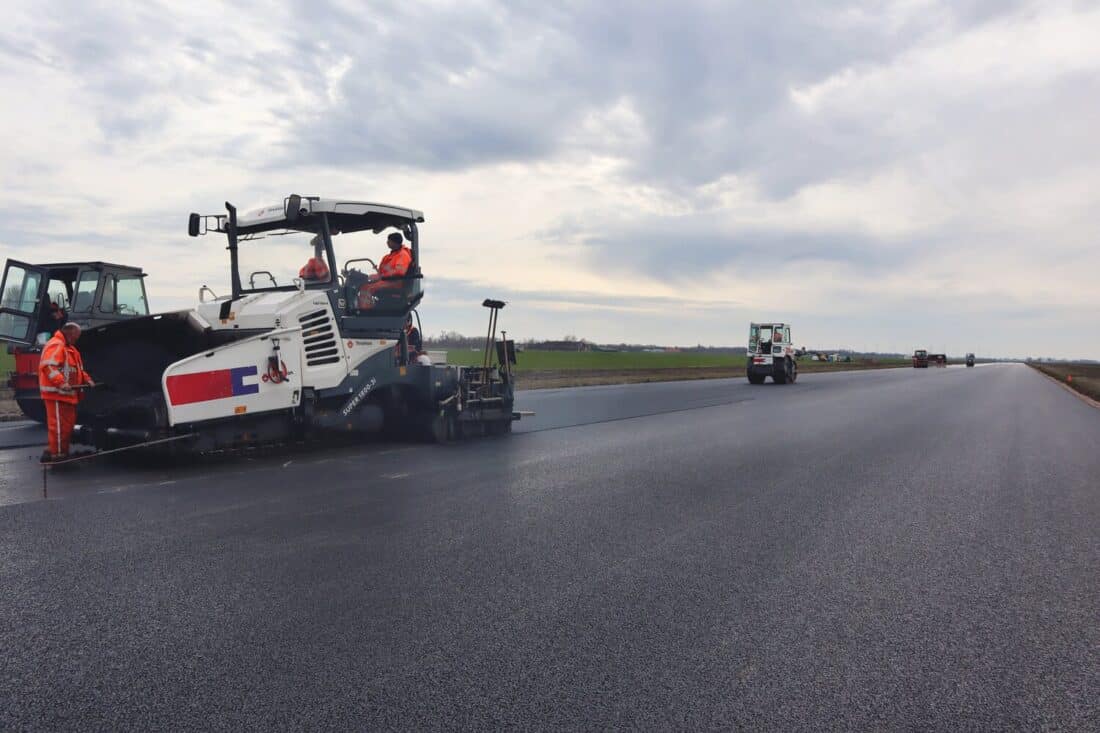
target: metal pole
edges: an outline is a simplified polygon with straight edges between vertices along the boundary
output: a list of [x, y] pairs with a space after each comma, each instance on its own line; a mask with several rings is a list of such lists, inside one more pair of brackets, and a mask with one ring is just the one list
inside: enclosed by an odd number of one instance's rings
[[228, 213], [227, 226], [227, 236], [229, 244], [228, 248], [230, 252], [231, 264], [231, 280], [232, 298], [236, 299], [240, 297], [242, 289], [239, 270], [238, 258], [237, 225], [237, 209], [228, 202], [224, 202]]
[[494, 308], [492, 311], [492, 335], [489, 346], [489, 366], [491, 369], [495, 354], [495, 345], [498, 320], [499, 313], [499, 309]]
[[330, 225], [326, 213], [321, 213], [321, 225], [320, 232], [330, 271], [334, 283], [338, 282], [335, 277], [338, 272], [335, 256]]
[[418, 228], [415, 222], [411, 222], [408, 228], [408, 232], [412, 251], [414, 272], [408, 273], [414, 275], [420, 273], [419, 244]]
[[487, 334], [486, 344], [483, 356], [483, 372], [487, 374], [489, 366], [489, 352], [491, 344], [491, 339], [494, 329], [494, 319], [495, 309], [490, 309], [489, 328]]

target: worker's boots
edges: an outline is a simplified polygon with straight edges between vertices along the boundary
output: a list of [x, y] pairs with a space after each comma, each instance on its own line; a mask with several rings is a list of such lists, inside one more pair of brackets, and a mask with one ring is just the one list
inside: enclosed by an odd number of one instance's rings
[[64, 461], [71, 457], [68, 455], [54, 455], [48, 450], [44, 450], [40, 459], [40, 463], [45, 464], [52, 464]]

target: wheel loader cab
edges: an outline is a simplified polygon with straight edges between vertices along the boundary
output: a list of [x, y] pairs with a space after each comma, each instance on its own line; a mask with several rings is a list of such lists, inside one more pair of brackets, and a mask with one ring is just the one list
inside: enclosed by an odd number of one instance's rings
[[140, 268], [101, 262], [31, 264], [10, 260], [6, 264], [0, 289], [0, 341], [9, 342], [8, 351], [14, 356], [15, 370], [10, 373], [7, 385], [24, 415], [40, 422], [46, 419], [39, 393], [37, 371], [41, 349], [55, 332], [67, 321], [76, 322], [86, 330], [147, 315], [149, 311], [143, 279], [144, 275]]
[[87, 328], [133, 317], [149, 315], [142, 271], [138, 268], [99, 262], [34, 265], [8, 259], [0, 292], [0, 340], [27, 346], [48, 338], [61, 324], [57, 321], [72, 320]]

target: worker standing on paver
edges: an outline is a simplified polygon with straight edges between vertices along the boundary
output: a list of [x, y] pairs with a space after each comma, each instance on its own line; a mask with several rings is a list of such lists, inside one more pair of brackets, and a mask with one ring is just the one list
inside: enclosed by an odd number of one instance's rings
[[70, 322], [63, 325], [47, 343], [43, 350], [39, 365], [39, 387], [47, 418], [48, 436], [48, 446], [42, 457], [43, 462], [62, 460], [68, 456], [71, 435], [75, 424], [77, 405], [82, 397], [80, 390], [84, 387], [94, 386], [95, 382], [84, 370], [81, 356], [75, 345], [82, 333], [79, 324]]

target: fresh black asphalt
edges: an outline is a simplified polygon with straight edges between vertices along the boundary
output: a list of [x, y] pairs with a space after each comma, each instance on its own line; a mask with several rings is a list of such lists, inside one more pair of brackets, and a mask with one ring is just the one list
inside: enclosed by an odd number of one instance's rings
[[795, 385], [753, 387], [739, 380], [587, 388], [523, 393], [520, 408], [538, 411], [515, 435], [445, 446], [392, 443], [182, 466], [91, 465], [51, 476], [45, 501], [34, 448], [0, 452], [0, 730], [642, 728], [1100, 730], [1100, 412], [1022, 364], [968, 369], [803, 375]]

